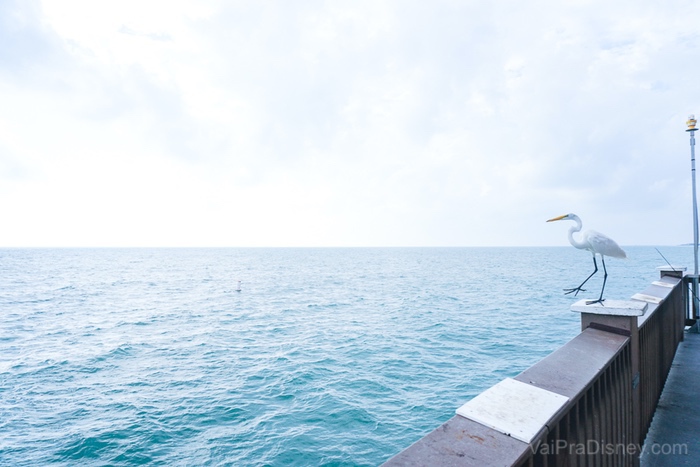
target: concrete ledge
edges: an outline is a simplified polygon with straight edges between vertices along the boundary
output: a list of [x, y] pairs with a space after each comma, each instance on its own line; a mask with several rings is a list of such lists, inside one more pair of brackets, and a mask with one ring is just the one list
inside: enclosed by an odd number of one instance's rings
[[645, 302], [635, 301], [607, 300], [601, 303], [594, 303], [588, 304], [589, 300], [580, 300], [571, 306], [571, 311], [577, 312], [604, 315], [623, 316], [642, 316], [646, 311], [648, 306]]
[[531, 446], [527, 444], [456, 414], [455, 416], [427, 435], [406, 449], [397, 454], [382, 465], [384, 467], [467, 466], [485, 466], [494, 465], [494, 461], [503, 466], [515, 465], [519, 461], [531, 454]]
[[[581, 333], [559, 349], [505, 383], [509, 388], [501, 388], [502, 382], [473, 399], [457, 411], [474, 419], [457, 415], [383, 464], [387, 466], [483, 466], [490, 465], [513, 466], [528, 462], [533, 465], [566, 464], [572, 460], [570, 454], [538, 450], [537, 446], [564, 440], [571, 446], [586, 443], [599, 433], [602, 438], [621, 445], [638, 447], [648, 427], [662, 383], [671, 364], [677, 343], [682, 337], [687, 292], [682, 283], [684, 278], [665, 274], [640, 294], [649, 300], [613, 301], [589, 304], [583, 299], [570, 308], [581, 314]], [[519, 394], [536, 388], [546, 390], [544, 399], [566, 398], [561, 406], [545, 416], [547, 422], [520, 419], [520, 413], [530, 418], [538, 404]], [[575, 464], [606, 465], [606, 459], [601, 452], [577, 452]], [[638, 450], [622, 452], [613, 459], [615, 465], [638, 465]], [[495, 422], [480, 417], [484, 414], [491, 415], [497, 410], [503, 410]], [[697, 462], [697, 453], [688, 445], [690, 455], [680, 460]], [[513, 435], [518, 430], [526, 432], [517, 438]], [[697, 430], [686, 433], [691, 439]], [[658, 446], [661, 440], [656, 439], [651, 442]], [[517, 406], [513, 413], [511, 401]]]
[[624, 336], [595, 329], [588, 328], [566, 344], [514, 378], [527, 383], [568, 397], [572, 399], [578, 396], [597, 376], [602, 368], [606, 366], [624, 346], [630, 338]]
[[662, 281], [654, 281], [653, 280], [652, 285], [673, 289], [674, 288], [676, 284], [674, 283]]
[[507, 378], [477, 396], [457, 409], [457, 414], [473, 420], [529, 444], [543, 429], [548, 421], [565, 405], [569, 398], [541, 388], [509, 378]]
[[[439, 427], [401, 452], [397, 454], [382, 465], [386, 467], [409, 466], [483, 466], [496, 465], [511, 466], [532, 455], [532, 445], [524, 442], [478, 422], [456, 415]], [[586, 329], [572, 340], [548, 356], [513, 379], [534, 387], [541, 388], [568, 398], [562, 410], [584, 391], [606, 365], [627, 343], [630, 338], [594, 329]], [[547, 431], [546, 426], [539, 434]], [[561, 410], [554, 417], [560, 416]]]

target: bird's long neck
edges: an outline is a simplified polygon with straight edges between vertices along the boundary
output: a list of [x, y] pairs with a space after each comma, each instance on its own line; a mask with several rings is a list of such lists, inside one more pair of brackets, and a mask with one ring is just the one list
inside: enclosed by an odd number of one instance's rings
[[569, 241], [573, 247], [580, 249], [585, 249], [589, 246], [586, 243], [577, 241], [574, 237], [573, 234], [582, 230], [582, 222], [578, 216], [574, 216], [570, 218], [577, 224], [570, 228], [568, 232]]

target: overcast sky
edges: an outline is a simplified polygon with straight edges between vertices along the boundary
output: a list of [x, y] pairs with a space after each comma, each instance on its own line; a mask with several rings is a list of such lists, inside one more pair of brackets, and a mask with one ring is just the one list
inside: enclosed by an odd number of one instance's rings
[[689, 114], [700, 113], [700, 3], [688, 1], [323, 1], [186, 1], [0, 0], [0, 246], [513, 246], [566, 245], [566, 223], [545, 224], [548, 218], [574, 211], [585, 225], [610, 235], [622, 245], [672, 245], [692, 241], [690, 150], [685, 123]]

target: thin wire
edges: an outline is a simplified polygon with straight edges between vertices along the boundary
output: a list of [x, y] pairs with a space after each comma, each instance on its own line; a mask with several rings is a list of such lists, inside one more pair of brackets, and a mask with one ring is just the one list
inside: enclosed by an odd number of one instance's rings
[[665, 260], [667, 264], [674, 272], [678, 272], [671, 264], [664, 255], [660, 252], [658, 248], [655, 247], [655, 249], [660, 256]]
[[[655, 249], [660, 256], [665, 260], [668, 265], [674, 272], [678, 272], [671, 264], [664, 255], [660, 252], [658, 248], [655, 247]], [[693, 288], [689, 288], [692, 296], [697, 300], [699, 299]]]

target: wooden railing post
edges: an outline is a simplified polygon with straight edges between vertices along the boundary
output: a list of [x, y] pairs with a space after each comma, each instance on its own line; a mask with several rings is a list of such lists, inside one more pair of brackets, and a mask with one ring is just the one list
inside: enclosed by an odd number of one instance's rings
[[631, 416], [633, 439], [624, 441], [630, 448], [634, 448], [633, 465], [638, 465], [640, 452], [635, 448], [641, 444], [641, 404], [639, 383], [640, 379], [640, 355], [639, 340], [638, 317], [643, 315], [648, 307], [647, 303], [638, 301], [629, 301], [607, 300], [602, 303], [586, 304], [587, 300], [581, 300], [570, 307], [572, 311], [581, 313], [581, 327], [582, 331], [590, 327], [596, 329], [630, 337], [631, 363], [631, 386], [629, 390], [632, 411]]

